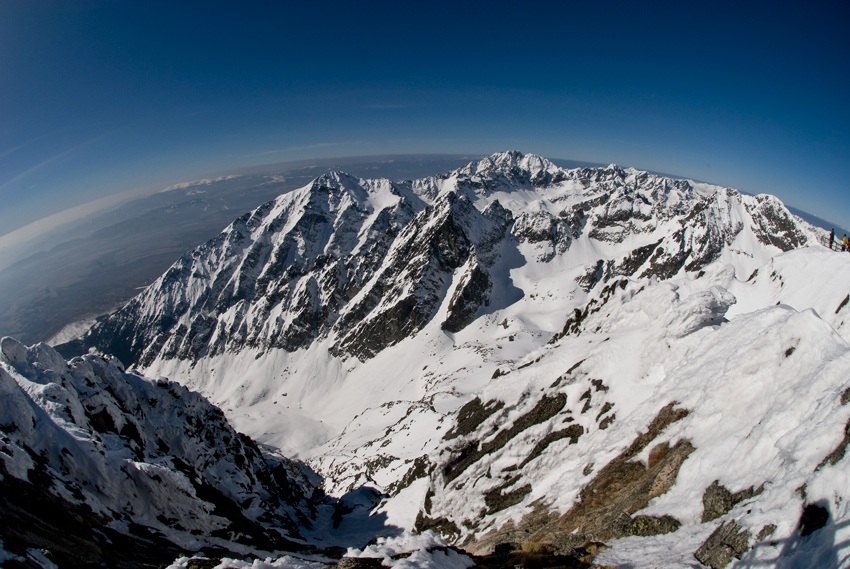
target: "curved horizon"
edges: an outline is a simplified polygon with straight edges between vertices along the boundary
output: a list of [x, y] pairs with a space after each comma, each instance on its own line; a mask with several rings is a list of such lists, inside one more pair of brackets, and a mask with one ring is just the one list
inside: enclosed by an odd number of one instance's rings
[[209, 172], [291, 160], [391, 154], [486, 154], [509, 148], [580, 161], [628, 165], [651, 172], [667, 172], [751, 193], [772, 193], [791, 206], [847, 226], [850, 219], [850, 109], [845, 101], [850, 87], [850, 38], [845, 32], [850, 6], [827, 2], [805, 8], [764, 3], [695, 5], [614, 3], [606, 4], [542, 3], [520, 9], [510, 3], [464, 4], [449, 9], [439, 6], [354, 5], [334, 0], [318, 5], [208, 3], [80, 3], [9, 0], [0, 5], [0, 201], [0, 234], [104, 196], [138, 188], [200, 177]]

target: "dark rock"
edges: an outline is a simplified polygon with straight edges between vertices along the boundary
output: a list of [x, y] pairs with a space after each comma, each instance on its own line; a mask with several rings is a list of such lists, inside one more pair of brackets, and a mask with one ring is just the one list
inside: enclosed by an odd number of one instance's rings
[[553, 344], [567, 335], [579, 335], [582, 330], [582, 325], [585, 319], [590, 315], [597, 312], [611, 299], [618, 288], [624, 290], [628, 283], [628, 279], [623, 279], [609, 283], [601, 289], [598, 297], [590, 300], [585, 306], [583, 310], [575, 308], [572, 316], [568, 318], [561, 332], [555, 335], [548, 343]]
[[722, 569], [731, 562], [733, 558], [739, 558], [749, 550], [750, 531], [745, 530], [734, 521], [729, 521], [720, 525], [694, 554], [695, 558], [701, 563], [715, 569]]
[[766, 524], [760, 531], [755, 538], [759, 541], [763, 541], [772, 535], [778, 527], [774, 524]]
[[382, 567], [383, 558], [357, 557], [358, 558], [350, 557], [342, 557], [336, 565], [337, 569], [381, 569]]
[[705, 491], [703, 497], [704, 510], [702, 516], [702, 523], [706, 523], [724, 515], [730, 511], [734, 505], [733, 496], [731, 492], [719, 483], [716, 479]]
[[792, 214], [773, 196], [760, 195], [756, 197], [757, 205], [748, 207], [757, 225], [752, 228], [758, 240], [767, 245], [772, 245], [783, 251], [788, 251], [806, 244], [807, 239], [797, 225]]
[[114, 422], [108, 411], [105, 408], [100, 411], [89, 415], [90, 423], [93, 428], [101, 433], [105, 433], [109, 432], [113, 433], [117, 432]]
[[558, 394], [554, 396], [543, 396], [537, 403], [534, 408], [517, 419], [512, 426], [507, 429], [499, 431], [497, 435], [490, 440], [479, 445], [475, 442], [471, 442], [463, 446], [453, 459], [444, 468], [445, 480], [450, 482], [459, 476], [465, 470], [484, 456], [504, 447], [507, 442], [526, 429], [536, 424], [542, 423], [557, 414], [566, 405], [566, 395]]
[[658, 517], [642, 515], [630, 516], [624, 513], [616, 523], [616, 534], [623, 536], [640, 536], [645, 537], [666, 534], [676, 531], [681, 526], [681, 522], [668, 515]]
[[489, 515], [520, 503], [527, 494], [531, 493], [531, 486], [527, 484], [504, 493], [504, 489], [511, 485], [516, 480], [511, 480], [506, 483], [486, 493], [484, 497], [487, 508], [486, 514]]
[[437, 518], [431, 518], [425, 515], [420, 510], [413, 528], [417, 531], [421, 533], [425, 531], [430, 530], [450, 539], [459, 537], [461, 533], [460, 529], [454, 522], [443, 517]]
[[598, 422], [602, 416], [613, 408], [613, 404], [609, 402], [606, 402], [598, 414], [596, 418], [597, 423]]
[[585, 274], [576, 279], [576, 282], [580, 288], [586, 292], [588, 292], [598, 283], [603, 280], [605, 273], [604, 269], [605, 265], [605, 261], [601, 259], [594, 265], [589, 265], [585, 267]]
[[444, 440], [450, 440], [459, 436], [464, 436], [470, 434], [480, 426], [490, 416], [504, 407], [504, 402], [497, 400], [488, 401], [486, 405], [482, 404], [481, 399], [477, 397], [462, 406], [458, 413], [455, 426], [444, 435]]
[[656, 249], [662, 242], [660, 239], [658, 242], [634, 249], [631, 253], [614, 266], [611, 271], [611, 276], [619, 276], [617, 275], [629, 276], [634, 275], [637, 271], [650, 257]]
[[579, 437], [584, 433], [584, 429], [581, 425], [575, 424], [566, 429], [550, 432], [539, 441], [535, 446], [532, 451], [523, 461], [519, 466], [521, 468], [542, 454], [549, 445], [556, 441], [566, 438], [570, 439], [570, 444], [574, 444], [578, 442]]
[[495, 546], [493, 554], [497, 557], [507, 557], [511, 553], [520, 549], [520, 545], [516, 543], [500, 543]]
[[[675, 245], [667, 243], [667, 250], [662, 246], [657, 247], [649, 261], [649, 266], [641, 273], [640, 278], [647, 278], [655, 276], [662, 280], [666, 280], [671, 278], [679, 272], [684, 266], [691, 252], [682, 241], [683, 235], [679, 232], [673, 237]], [[694, 267], [693, 270], [700, 267]]]
[[187, 569], [212, 569], [216, 567], [222, 563], [220, 559], [193, 558], [188, 561], [186, 565]]
[[26, 558], [28, 548], [48, 550], [52, 561], [61, 567], [98, 568], [103, 564], [120, 569], [144, 569], [168, 564], [180, 554], [180, 548], [152, 531], [144, 536], [122, 534], [109, 527], [110, 519], [95, 513], [87, 506], [72, 503], [54, 495], [41, 484], [19, 480], [8, 474], [0, 460], [0, 536], [7, 551]]
[[[847, 449], [850, 444], [850, 419], [845, 426], [843, 439], [835, 449], [830, 454], [826, 456], [816, 468], [815, 472], [827, 465], [834, 465], [843, 459]], [[847, 389], [842, 396], [842, 404], [846, 404], [845, 399], [850, 393], [850, 389]]]
[[667, 443], [657, 445], [651, 450], [649, 464], [632, 460], [639, 454], [670, 424], [686, 416], [688, 412], [672, 403], [660, 410], [645, 432], [640, 434], [624, 452], [596, 472], [596, 477], [581, 490], [578, 503], [560, 517], [539, 504], [515, 526], [511, 525], [490, 532], [475, 542], [474, 549], [487, 551], [497, 543], [520, 540], [524, 547], [550, 547], [549, 552], [572, 553], [583, 542], [624, 536], [624, 531], [674, 531], [677, 521], [666, 516], [651, 520], [647, 517], [636, 516], [637, 522], [634, 526], [623, 523], [625, 519], [632, 520], [631, 515], [648, 506], [651, 499], [664, 493], [674, 484], [681, 465], [695, 448], [687, 441], [679, 441], [672, 447]]
[[466, 274], [462, 276], [448, 307], [447, 319], [442, 323], [441, 328], [446, 331], [455, 333], [460, 331], [473, 321], [476, 311], [481, 307], [489, 304], [489, 297], [492, 286], [492, 281], [488, 273], [481, 268], [476, 261]]
[[835, 312], [835, 314], [837, 314], [846, 306], [850, 303], [850, 294], [848, 294], [842, 301], [839, 305]]
[[[593, 557], [600, 548], [588, 544], [588, 548], [593, 553], [582, 547], [577, 547], [572, 549], [569, 555], [556, 554], [547, 550], [535, 551], [530, 551], [526, 549], [507, 551], [500, 549], [498, 554], [494, 551], [491, 555], [473, 556], [474, 568], [487, 569], [590, 569], [597, 566], [591, 565]], [[501, 545], [514, 545], [512, 544], [498, 544]]]
[[602, 420], [599, 424], [599, 429], [602, 430], [606, 430], [616, 418], [616, 413], [615, 413], [608, 416]]
[[393, 496], [402, 490], [406, 488], [416, 480], [427, 477], [429, 473], [429, 460], [427, 454], [414, 459], [412, 467], [407, 471], [400, 481], [396, 484], [391, 484], [388, 488], [389, 494]]
[[[478, 271], [472, 270], [454, 303], [454, 313], [449, 316], [447, 327], [458, 330], [469, 323], [480, 306], [486, 304], [490, 286], [490, 278], [483, 268], [495, 245], [504, 237], [509, 220], [491, 209], [488, 217], [480, 212], [464, 197], [449, 193], [439, 199], [436, 204], [417, 215], [400, 234], [391, 257], [385, 260], [379, 281], [359, 303], [347, 309], [334, 326], [342, 338], [331, 350], [334, 355], [352, 354], [362, 360], [369, 359], [383, 349], [414, 334], [432, 319], [448, 291], [455, 270], [463, 266], [472, 254], [476, 255]], [[480, 228], [474, 243], [467, 233], [473, 225]], [[382, 301], [388, 306], [376, 312]]]

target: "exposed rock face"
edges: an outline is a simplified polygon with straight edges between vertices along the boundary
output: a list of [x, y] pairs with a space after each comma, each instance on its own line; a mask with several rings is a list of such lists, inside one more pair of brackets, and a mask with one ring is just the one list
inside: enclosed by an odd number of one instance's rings
[[332, 351], [335, 355], [353, 354], [361, 359], [368, 359], [386, 347], [414, 334], [433, 317], [447, 292], [455, 270], [466, 266], [450, 305], [450, 312], [443, 328], [457, 332], [469, 323], [479, 307], [487, 304], [492, 282], [484, 267], [493, 260], [493, 248], [504, 238], [511, 216], [496, 202], [482, 214], [467, 199], [452, 192], [439, 198], [433, 207], [428, 207], [411, 221], [398, 237], [374, 280], [362, 294], [353, 300], [333, 329], [342, 338]]
[[46, 558], [60, 567], [97, 568], [104, 562], [111, 567], [130, 569], [161, 566], [171, 562], [181, 552], [178, 547], [161, 536], [141, 526], [130, 525], [130, 533], [122, 533], [110, 527], [111, 518], [95, 512], [84, 504], [78, 504], [50, 493], [44, 486], [46, 475], [32, 475], [33, 481], [17, 479], [5, 470], [4, 464], [0, 460], [0, 536], [6, 549], [25, 561], [7, 560], [3, 566], [12, 569], [23, 567], [37, 569], [44, 566], [26, 558], [26, 549], [47, 550]]
[[443, 329], [450, 332], [458, 332], [471, 323], [477, 310], [489, 303], [489, 295], [492, 288], [492, 281], [489, 275], [474, 260], [462, 277], [449, 304], [448, 311], [448, 316], [442, 325]]
[[[656, 544], [677, 542], [671, 531], [688, 535], [681, 553], [690, 564], [698, 543], [723, 523], [697, 556], [716, 566], [743, 554], [751, 536], [788, 535], [788, 518], [765, 518], [759, 508], [787, 500], [789, 479], [821, 476], [821, 491], [846, 460], [847, 417], [835, 411], [846, 400], [846, 344], [812, 311], [798, 312], [787, 305], [804, 295], [781, 267], [792, 256], [835, 255], [828, 250], [794, 251], [763, 267], [745, 283], [736, 259], [768, 258], [781, 247], [757, 237], [775, 226], [755, 219], [769, 206], [781, 221], [773, 202], [618, 168], [560, 171], [544, 161], [509, 152], [439, 177], [397, 184], [329, 175], [238, 220], [219, 238], [181, 259], [156, 285], [91, 331], [87, 340], [98, 346], [115, 332], [114, 345], [159, 372], [206, 390], [246, 424], [297, 429], [308, 422], [311, 467], [326, 476], [326, 491], [342, 495], [320, 528], [343, 532], [357, 509], [421, 531], [431, 529], [478, 553], [513, 560], [512, 554], [558, 555], [584, 563], [608, 541], [614, 551], [638, 540], [614, 541], [636, 535]], [[96, 405], [88, 409], [86, 428], [122, 441], [134, 462], [170, 465], [167, 483], [181, 479], [208, 508], [194, 504], [144, 524], [161, 532], [200, 533], [255, 544], [274, 543], [269, 523], [286, 530], [280, 539], [298, 539], [291, 527], [307, 527], [319, 506], [310, 496], [311, 485], [289, 471], [274, 493], [259, 474], [250, 492], [285, 495], [267, 506], [217, 482], [242, 478], [206, 475], [193, 457], [161, 449], [126, 403], [121, 415]], [[219, 438], [214, 414], [177, 421], [203, 440]], [[733, 471], [724, 461], [732, 450], [758, 473]], [[829, 422], [829, 444], [808, 439], [810, 426]], [[755, 285], [782, 292], [754, 310]], [[840, 321], [844, 290], [829, 295], [828, 311]], [[244, 461], [273, 470], [271, 458], [244, 450]], [[269, 427], [267, 443], [290, 439]], [[792, 419], [773, 426], [770, 420], [790, 409]], [[726, 318], [737, 299], [749, 308]], [[251, 370], [232, 382], [229, 375], [236, 368]], [[817, 526], [817, 509], [802, 526]], [[782, 428], [806, 424], [805, 434]], [[806, 240], [818, 236], [799, 225]], [[812, 459], [812, 440], [822, 449]], [[253, 516], [269, 507], [274, 515]]]
[[82, 342], [62, 348], [66, 355], [93, 347], [144, 367], [158, 359], [192, 360], [245, 348], [297, 350], [323, 338], [333, 338], [332, 354], [365, 360], [421, 330], [445, 300], [449, 308], [442, 329], [457, 333], [488, 308], [494, 282], [506, 279], [507, 274], [492, 275], [495, 266], [523, 253], [526, 262], [546, 263], [565, 255], [578, 243], [607, 253], [577, 279], [584, 291], [618, 276], [658, 277], [664, 279], [684, 271], [697, 271], [731, 248], [740, 234], [750, 231], [767, 247], [788, 250], [818, 237], [815, 230], [792, 216], [776, 198], [743, 196], [734, 190], [697, 191], [689, 182], [616, 167], [563, 170], [536, 156], [507, 151], [437, 177], [414, 181], [362, 180], [340, 173], [328, 174], [237, 219], [220, 236], [182, 257], [156, 282], [120, 310], [96, 324]]
[[763, 243], [772, 245], [784, 251], [799, 247], [807, 242], [807, 236], [800, 229], [793, 216], [776, 197], [767, 195], [758, 195], [756, 199], [756, 204], [748, 204], [747, 208], [753, 216], [755, 224], [753, 229], [759, 239]]
[[[301, 191], [266, 204], [234, 221], [219, 237], [182, 257], [156, 284], [93, 330], [86, 342], [127, 359], [145, 364], [157, 357], [190, 359], [246, 346], [280, 347], [291, 351], [306, 345], [335, 324], [338, 307], [355, 296], [380, 268], [394, 236], [426, 205], [409, 191], [404, 194], [386, 181], [360, 186], [360, 181], [340, 173], [321, 177]], [[369, 199], [380, 194], [380, 203]]]
[[749, 550], [750, 531], [741, 528], [735, 521], [730, 521], [720, 525], [697, 551], [694, 555], [699, 562], [714, 569], [721, 569], [725, 567], [735, 558], [739, 558]]
[[705, 491], [703, 498], [704, 509], [702, 517], [702, 523], [711, 521], [720, 517], [727, 513], [738, 503], [761, 493], [763, 487], [755, 490], [751, 487], [733, 494], [716, 480]]
[[[587, 432], [603, 428], [607, 419], [613, 420], [613, 404], [604, 400], [608, 388], [599, 380], [588, 380], [588, 389], [570, 406], [565, 395], [556, 391], [524, 405], [525, 411], [519, 415], [501, 402], [483, 402], [474, 398], [459, 411], [456, 425], [443, 438], [452, 443], [432, 471], [429, 494], [417, 521], [417, 530], [433, 529], [459, 537], [464, 533], [460, 527], [475, 528], [490, 516], [524, 501], [532, 488], [523, 481], [522, 472], [552, 445], [564, 440], [573, 445]], [[656, 535], [676, 530], [681, 523], [670, 516], [632, 515], [646, 507], [650, 499], [666, 492], [675, 481], [680, 466], [695, 448], [687, 441], [658, 444], [650, 450], [648, 465], [632, 459], [651, 444], [666, 427], [686, 416], [688, 412], [671, 404], [660, 410], [652, 424], [622, 454], [600, 469], [580, 493], [578, 502], [567, 514], [555, 515], [540, 503], [516, 525], [509, 523], [465, 544], [469, 550], [478, 555], [491, 553], [500, 542], [522, 544], [523, 549], [571, 555], [585, 542], [634, 535]], [[534, 426], [552, 425], [523, 460], [512, 466], [504, 466], [504, 458], [510, 456], [510, 444]], [[453, 501], [469, 486], [483, 486], [482, 479], [489, 481], [489, 488], [481, 494], [483, 509], [478, 513], [461, 509], [465, 519], [448, 519], [446, 513], [459, 511]], [[552, 384], [552, 390], [563, 384], [576, 387], [575, 369], [581, 365], [581, 361]], [[575, 416], [589, 417], [589, 422], [576, 423]], [[516, 416], [512, 421], [498, 420], [500, 416]]]

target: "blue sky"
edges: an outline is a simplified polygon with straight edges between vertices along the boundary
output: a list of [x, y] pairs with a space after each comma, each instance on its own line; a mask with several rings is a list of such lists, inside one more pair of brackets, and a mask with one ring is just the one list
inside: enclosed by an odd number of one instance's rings
[[511, 149], [552, 157], [632, 166], [731, 186], [750, 193], [773, 192], [788, 203], [847, 227], [850, 223], [850, 5], [847, 1], [803, 3], [569, 2], [548, 3], [256, 2], [1, 0], [0, 11], [0, 235], [39, 218], [118, 191], [196, 177], [236, 167], [304, 158], [395, 153], [488, 153]]

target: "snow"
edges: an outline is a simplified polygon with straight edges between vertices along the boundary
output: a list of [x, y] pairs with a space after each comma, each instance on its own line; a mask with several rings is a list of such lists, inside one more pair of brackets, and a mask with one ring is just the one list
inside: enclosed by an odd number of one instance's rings
[[[268, 557], [263, 560], [257, 559], [246, 561], [224, 557], [216, 567], [218, 569], [324, 569], [328, 565], [327, 561], [316, 561], [287, 555], [276, 558]], [[184, 569], [188, 567], [192, 559], [208, 559], [204, 557], [181, 557], [166, 568], [169, 569]]]
[[[248, 330], [221, 349], [195, 357], [174, 357], [192, 340], [176, 335], [142, 367], [146, 375], [167, 377], [209, 397], [237, 429], [291, 457], [306, 460], [323, 478], [323, 490], [348, 502], [353, 511], [336, 530], [319, 522], [307, 537], [339, 545], [386, 535], [375, 545], [349, 554], [390, 558], [399, 547], [415, 553], [392, 563], [406, 567], [465, 567], [468, 560], [450, 551], [429, 551], [442, 537], [409, 534], [429, 492], [432, 518], [446, 517], [473, 540], [529, 514], [535, 502], [563, 515], [577, 503], [581, 489], [646, 430], [659, 410], [672, 403], [689, 414], [665, 428], [634, 460], [646, 464], [657, 445], [688, 441], [693, 447], [668, 490], [652, 498], [640, 515], [673, 515], [683, 526], [671, 535], [612, 539], [596, 564], [697, 567], [693, 554], [721, 522], [734, 520], [750, 532], [752, 551], [733, 566], [771, 565], [803, 566], [808, 555], [834, 566], [847, 562], [850, 476], [847, 457], [831, 465], [822, 461], [843, 442], [850, 406], [841, 403], [850, 367], [850, 256], [821, 247], [822, 232], [802, 223], [797, 226], [807, 245], [784, 253], [758, 232], [758, 208], [773, 198], [745, 196], [733, 190], [616, 168], [563, 171], [539, 157], [504, 152], [440, 177], [401, 184], [330, 174], [234, 223], [220, 238], [189, 254], [167, 274], [137, 299], [141, 321], [151, 322], [183, 305], [191, 308], [175, 315], [186, 328], [205, 313], [210, 282], [235, 289], [264, 275], [274, 278], [269, 290], [297, 292], [265, 312], [267, 299], [244, 300], [215, 315], [215, 335], [241, 324]], [[331, 355], [345, 331], [330, 326], [305, 346], [289, 351], [262, 343], [291, 324], [301, 303], [325, 303], [319, 268], [304, 276], [280, 272], [277, 265], [307, 267], [321, 256], [344, 259], [353, 267], [375, 246], [381, 214], [391, 211], [401, 219], [383, 262], [329, 318], [336, 323], [381, 285], [390, 291], [361, 319], [368, 322], [415, 290], [413, 262], [394, 275], [388, 266], [427, 230], [436, 226], [465, 199], [480, 213], [497, 202], [513, 213], [512, 232], [487, 252], [480, 250], [434, 288], [441, 295], [433, 316], [421, 329], [367, 359]], [[489, 304], [479, 307], [472, 324], [453, 334], [440, 328], [454, 294], [475, 262], [484, 265], [494, 282]], [[563, 410], [522, 430], [448, 482], [440, 472], [466, 445], [478, 449], [527, 415], [543, 397], [567, 397]], [[714, 261], [691, 271], [682, 265], [668, 281], [649, 275], [650, 259], [625, 276], [616, 272], [637, 249], [658, 244], [659, 252], [687, 242], [688, 261], [704, 254]], [[763, 487], [762, 491], [710, 523], [701, 523], [703, 492], [716, 480], [732, 492]], [[476, 397], [504, 405], [464, 436], [445, 441], [461, 407]], [[821, 503], [830, 513], [829, 526], [803, 539], [795, 532], [804, 504]], [[485, 495], [517, 476], [506, 489], [531, 488], [516, 504], [490, 512]], [[469, 239], [480, 244], [493, 230], [493, 222], [470, 211], [463, 219]], [[525, 462], [545, 435], [564, 429], [568, 418], [583, 429], [579, 440], [559, 439]], [[25, 348], [3, 344], [6, 359], [22, 371], [30, 365]], [[577, 331], [550, 343], [574, 311], [587, 309]], [[434, 467], [431, 474], [397, 488], [419, 459]], [[285, 567], [312, 562], [285, 557], [232, 567]], [[605, 279], [582, 289], [578, 281], [602, 260]], [[7, 457], [10, 473], [31, 469], [24, 454]], [[770, 539], [756, 543], [754, 536], [770, 523], [777, 527]], [[587, 220], [575, 228], [568, 223], [579, 206]], [[54, 402], [63, 394], [27, 387]], [[312, 227], [304, 221], [308, 214], [325, 220]], [[557, 174], [561, 181], [548, 184], [539, 181]], [[700, 223], [685, 223], [693, 211]]]
[[[591, 455], [598, 466], [613, 458], [649, 423], [657, 410], [672, 401], [691, 411], [687, 418], [665, 430], [663, 440], [689, 439], [696, 449], [682, 465], [676, 484], [641, 513], [648, 515], [671, 515], [685, 524], [673, 537], [623, 538], [598, 558], [612, 562], [627, 560], [636, 567], [651, 566], [665, 550], [672, 565], [694, 566], [693, 553], [716, 526], [700, 524], [702, 492], [715, 480], [734, 491], [766, 484], [763, 493], [729, 513], [756, 534], [767, 523], [777, 524], [776, 540], [791, 540], [804, 501], [795, 490], [806, 483], [808, 502], [823, 500], [829, 505], [837, 540], [845, 540], [846, 500], [850, 474], [843, 463], [815, 468], [841, 441], [850, 408], [839, 403], [850, 362], [848, 344], [810, 305], [839, 305], [845, 279], [811, 279], [807, 286], [802, 275], [837, 274], [850, 270], [850, 260], [817, 247], [780, 254], [768, 263], [786, 281], [779, 294], [796, 305], [774, 303], [774, 297], [752, 291], [755, 286], [774, 286], [765, 268], [765, 280], [739, 280], [731, 266], [718, 263], [706, 268], [705, 275], [664, 281], [634, 281], [582, 324], [586, 333], [551, 346], [541, 345], [551, 334], [534, 335], [527, 309], [505, 308], [450, 338], [433, 325], [364, 363], [323, 359], [323, 343], [292, 354], [273, 351], [256, 360], [252, 351], [196, 363], [224, 370], [222, 381], [238, 368], [255, 379], [245, 384], [262, 390], [274, 384], [259, 369], [309, 369], [311, 379], [301, 384], [293, 374], [279, 385], [298, 400], [300, 415], [327, 422], [327, 443], [297, 449], [326, 479], [325, 490], [342, 493], [363, 482], [359, 474], [370, 456], [392, 456], [391, 464], [370, 473], [372, 482], [385, 489], [405, 472], [404, 461], [423, 455], [437, 456], [450, 423], [443, 420], [473, 396], [504, 401], [514, 411], [491, 419], [493, 424], [509, 425], [535, 404], [537, 393], [581, 359], [584, 376], [601, 378], [610, 389], [605, 400], [612, 402], [618, 418], [607, 431], [591, 430], [576, 445], [554, 444], [521, 473], [534, 490], [520, 505], [493, 517], [486, 527], [498, 527], [509, 519], [518, 521], [532, 501], [544, 497], [554, 510], [565, 512], [577, 497], [577, 490], [593, 476], [581, 474]], [[387, 525], [410, 529], [428, 486], [427, 479], [421, 479], [374, 510], [387, 517]], [[470, 480], [487, 470], [498, 471], [521, 458], [552, 426], [540, 425], [463, 477]], [[435, 497], [435, 509], [459, 520], [482, 507], [482, 484]], [[235, 423], [263, 439], [255, 424], [272, 425], [274, 419], [259, 402], [243, 415], [235, 407], [228, 410]], [[565, 388], [568, 401], [578, 401], [587, 384], [578, 382]], [[761, 544], [752, 555], [767, 558], [776, 553]], [[492, 379], [496, 367], [512, 373]], [[502, 359], [506, 349], [517, 355]], [[181, 377], [179, 366], [170, 376]]]
[[96, 322], [97, 318], [93, 317], [70, 323], [45, 342], [50, 345], [59, 345], [74, 340], [83, 336], [88, 329]]
[[[382, 566], [397, 569], [466, 569], [475, 565], [472, 559], [449, 547], [445, 540], [430, 530], [420, 534], [407, 532], [395, 537], [379, 537], [374, 545], [370, 545], [363, 549], [349, 548], [345, 557], [359, 558], [364, 557], [382, 559]], [[216, 567], [220, 569], [320, 569], [327, 566], [327, 560], [313, 560], [291, 555], [286, 555], [276, 558], [268, 558], [261, 560], [244, 561], [224, 557]], [[189, 566], [191, 558], [181, 557], [171, 564], [167, 569], [184, 569]]]

